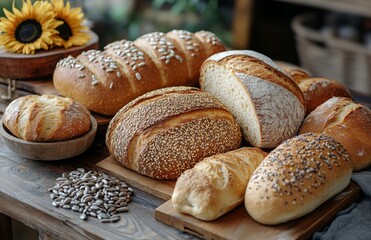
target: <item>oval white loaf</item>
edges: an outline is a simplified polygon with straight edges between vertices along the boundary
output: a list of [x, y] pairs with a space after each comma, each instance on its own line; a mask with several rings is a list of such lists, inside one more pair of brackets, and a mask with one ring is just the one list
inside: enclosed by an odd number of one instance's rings
[[324, 202], [341, 191], [348, 186], [353, 168], [349, 155], [343, 146], [334, 139], [322, 134], [307, 133], [292, 138], [284, 142], [271, 152], [263, 161], [250, 178], [245, 194], [245, 205], [246, 209], [252, 218], [261, 223], [266, 224], [280, 224], [300, 217], [314, 210]]
[[119, 109], [132, 100], [145, 93], [160, 88], [174, 86], [198, 86], [199, 68], [205, 59], [215, 53], [225, 51], [225, 46], [213, 33], [205, 31], [194, 33], [183, 30], [174, 30], [166, 34], [159, 32], [145, 34], [134, 41], [122, 40], [111, 43], [104, 47], [104, 51], [92, 50], [84, 52], [75, 58], [71, 56], [59, 61], [54, 72], [53, 81], [55, 87], [61, 95], [70, 97], [86, 106], [89, 110], [106, 115], [114, 115]]
[[318, 133], [322, 133], [335, 139], [343, 145], [347, 150], [353, 163], [354, 172], [365, 169], [371, 165], [371, 110], [366, 106], [356, 103], [352, 99], [344, 97], [333, 97], [328, 100], [319, 106], [306, 117], [300, 129], [300, 133], [305, 133], [309, 132]]
[[227, 51], [215, 54], [207, 59], [203, 64], [200, 71], [200, 85], [201, 89], [212, 94], [224, 104], [232, 113], [241, 127], [245, 139], [252, 145], [257, 147], [270, 148], [275, 147], [285, 140], [296, 135], [305, 115], [305, 102], [303, 94], [295, 82], [288, 76], [284, 72], [280, 67], [267, 57], [256, 52], [245, 50]]
[[267, 155], [267, 153], [258, 148], [244, 147], [239, 149], [207, 157], [198, 163], [191, 169], [185, 171], [177, 180], [172, 196], [172, 206], [180, 212], [188, 214], [205, 221], [211, 221], [216, 219], [234, 208], [243, 202], [244, 195], [249, 178], [255, 170]]
[[240, 146], [242, 137], [239, 127], [232, 114], [215, 98], [211, 94], [203, 92], [199, 88], [185, 87], [170, 87], [152, 91], [137, 98], [125, 106], [114, 116], [109, 125], [106, 136], [106, 144], [112, 156], [124, 166], [150, 177], [160, 179], [176, 179], [181, 173], [190, 168], [205, 157], [235, 149]]
[[29, 141], [36, 142], [40, 142], [61, 141], [74, 138], [82, 135], [88, 132], [91, 126], [90, 113], [87, 108], [69, 98], [52, 95], [27, 95], [13, 100], [7, 107], [3, 115], [2, 122], [16, 137]]

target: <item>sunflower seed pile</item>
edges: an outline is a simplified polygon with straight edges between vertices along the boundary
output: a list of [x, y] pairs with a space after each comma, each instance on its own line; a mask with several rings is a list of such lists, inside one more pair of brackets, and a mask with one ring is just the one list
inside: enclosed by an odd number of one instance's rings
[[50, 196], [53, 200], [53, 206], [81, 213], [80, 219], [85, 220], [89, 216], [99, 219], [101, 223], [115, 222], [122, 218], [117, 214], [128, 211], [128, 204], [132, 198], [133, 190], [125, 184], [126, 183], [115, 178], [96, 171], [90, 171], [86, 172], [84, 168], [77, 168], [77, 170], [69, 173], [63, 173], [62, 176], [56, 179], [56, 183], [54, 187], [47, 189], [51, 192]]

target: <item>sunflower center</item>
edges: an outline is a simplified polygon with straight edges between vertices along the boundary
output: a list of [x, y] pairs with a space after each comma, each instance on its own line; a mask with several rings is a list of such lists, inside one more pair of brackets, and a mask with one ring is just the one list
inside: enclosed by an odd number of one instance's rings
[[22, 43], [30, 43], [34, 42], [38, 39], [39, 39], [42, 33], [42, 27], [40, 23], [32, 19], [29, 19], [24, 21], [18, 25], [15, 32], [15, 36], [16, 40]]
[[59, 31], [59, 36], [62, 38], [67, 41], [72, 34], [71, 28], [69, 26], [66, 22], [60, 19], [57, 19], [63, 21], [63, 24], [62, 24], [55, 29]]

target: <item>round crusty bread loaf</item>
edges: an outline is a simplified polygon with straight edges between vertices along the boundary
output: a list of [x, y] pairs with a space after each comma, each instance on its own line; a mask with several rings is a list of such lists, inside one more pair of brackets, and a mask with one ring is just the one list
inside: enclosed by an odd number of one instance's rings
[[306, 133], [287, 140], [280, 145], [269, 154], [255, 171], [251, 177], [246, 189], [245, 196], [245, 207], [251, 217], [261, 223], [270, 225], [283, 223], [300, 217], [314, 210], [324, 202], [344, 189], [349, 184], [352, 171], [352, 164], [349, 155], [343, 146], [335, 140], [323, 134]]
[[303, 94], [295, 82], [288, 76], [284, 72], [280, 67], [267, 57], [256, 52], [245, 50], [238, 51], [227, 51], [215, 54], [207, 59], [203, 64], [200, 71], [200, 85], [201, 89], [212, 94], [224, 104], [231, 112], [235, 117], [242, 129], [244, 138], [252, 145], [256, 147], [270, 148], [275, 147], [285, 140], [296, 135], [305, 115], [305, 102]]
[[199, 88], [185, 87], [169, 87], [150, 92], [139, 97], [123, 107], [111, 120], [106, 135], [106, 144], [112, 156], [124, 166], [147, 176], [158, 179], [176, 179], [183, 172], [192, 167], [199, 161], [205, 157], [235, 149], [241, 145], [241, 135], [240, 128], [229, 111], [216, 99], [208, 93], [202, 92]]
[[300, 133], [314, 132], [315, 133], [323, 133], [339, 141], [347, 150], [353, 163], [354, 170], [357, 171], [364, 169], [371, 165], [371, 110], [367, 107], [363, 105], [355, 103], [353, 100], [343, 97], [333, 97], [318, 107], [306, 117], [300, 130]]
[[97, 50], [91, 50], [84, 52], [75, 58], [70, 56], [58, 62], [53, 77], [53, 82], [56, 89], [61, 95], [69, 97], [81, 103], [90, 110], [102, 114], [112, 116], [128, 102], [145, 93], [156, 89], [173, 86], [198, 86], [199, 69], [205, 59], [215, 53], [226, 50], [223, 44], [212, 32], [202, 31], [194, 33], [183, 30], [174, 30], [165, 34], [160, 32], [149, 33], [142, 36], [133, 41], [124, 40], [116, 41], [105, 46], [103, 51]]
[[276, 62], [298, 85], [302, 80], [309, 78], [311, 78], [310, 74], [305, 70], [304, 69], [297, 66], [286, 63], [280, 62]]
[[254, 171], [268, 154], [259, 148], [246, 147], [235, 150], [210, 156], [197, 163], [193, 168], [185, 171], [177, 180], [172, 196], [172, 206], [180, 212], [188, 214], [205, 221], [211, 221], [216, 219], [234, 208], [243, 202], [245, 190], [250, 177]]
[[345, 85], [334, 80], [323, 78], [309, 78], [301, 80], [298, 84], [299, 88], [301, 89], [304, 95], [306, 101], [307, 109], [307, 115], [320, 105], [329, 99], [335, 96], [340, 97], [346, 97], [351, 98], [351, 94]]
[[3, 115], [2, 122], [11, 133], [17, 137], [28, 141], [37, 142], [42, 142], [61, 141], [74, 138], [89, 132], [91, 123], [89, 110], [82, 105], [76, 102], [71, 99], [53, 95], [27, 95], [13, 100], [7, 107]]

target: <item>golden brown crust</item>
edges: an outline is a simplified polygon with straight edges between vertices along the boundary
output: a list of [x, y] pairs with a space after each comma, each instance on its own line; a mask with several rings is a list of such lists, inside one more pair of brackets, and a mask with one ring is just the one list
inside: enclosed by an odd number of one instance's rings
[[109, 124], [106, 137], [106, 144], [111, 154], [126, 167], [153, 178], [170, 179], [175, 179], [184, 171], [192, 166], [204, 157], [218, 153], [238, 148], [241, 142], [241, 132], [232, 115], [214, 98], [209, 94], [192, 87], [171, 87], [154, 91], [144, 95], [133, 101], [119, 111]]
[[264, 224], [280, 224], [300, 217], [312, 211], [324, 202], [344, 189], [349, 183], [352, 171], [352, 164], [349, 155], [343, 146], [335, 140], [323, 134], [318, 134], [308, 133], [289, 139], [284, 142], [270, 153], [252, 175], [246, 189], [245, 198], [245, 206], [250, 216], [257, 221]]
[[82, 105], [70, 99], [52, 95], [27, 95], [29, 96], [20, 97], [9, 104], [4, 113], [2, 121], [5, 126], [17, 137], [28, 141], [39, 142], [61, 141], [74, 138], [82, 135], [88, 132], [91, 124], [89, 111]]
[[299, 67], [292, 65], [284, 63], [278, 62], [277, 64], [295, 81], [298, 85], [302, 80], [308, 79], [306, 78], [311, 78], [310, 74], [305, 70]]
[[354, 170], [357, 171], [364, 169], [371, 165], [371, 143], [370, 139], [371, 133], [371, 110], [365, 106], [354, 102], [351, 99], [342, 97], [333, 97], [322, 104], [307, 116], [302, 125], [299, 133], [315, 132], [313, 133], [323, 133], [339, 141], [347, 150], [353, 163]]
[[214, 220], [232, 209], [243, 202], [244, 194], [248, 181], [253, 172], [268, 154], [258, 148], [243, 147], [229, 152], [218, 154], [205, 158], [194, 166], [193, 168], [186, 171], [178, 178], [172, 196], [172, 203], [175, 209], [183, 213], [189, 214], [201, 220], [210, 221]]
[[332, 97], [336, 96], [339, 97], [346, 97], [351, 98], [351, 94], [345, 85], [334, 80], [323, 78], [308, 78], [303, 80], [298, 84], [304, 95], [306, 101], [307, 107], [307, 114], [308, 114], [318, 107], [318, 106], [326, 101]]
[[92, 111], [106, 115], [114, 115], [119, 109], [132, 100], [146, 92], [165, 87], [174, 86], [198, 86], [198, 74], [201, 63], [211, 54], [225, 50], [224, 45], [217, 39], [215, 35], [203, 33], [201, 39], [192, 33], [184, 31], [173, 31], [166, 34], [157, 32], [144, 35], [132, 42], [125, 40], [117, 41], [105, 46], [104, 51], [92, 50], [80, 54], [77, 58], [70, 57], [63, 59], [58, 63], [53, 76], [54, 86], [61, 95], [69, 97], [81, 103]]

